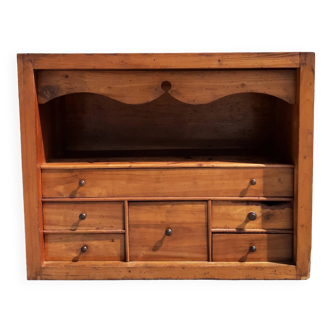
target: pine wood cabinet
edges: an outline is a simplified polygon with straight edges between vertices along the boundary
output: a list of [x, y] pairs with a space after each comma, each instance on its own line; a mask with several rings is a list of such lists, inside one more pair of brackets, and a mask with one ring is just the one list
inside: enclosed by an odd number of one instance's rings
[[310, 272], [313, 145], [314, 53], [214, 53], [201, 54], [18, 54], [18, 62], [27, 263], [27, 279], [308, 279]]

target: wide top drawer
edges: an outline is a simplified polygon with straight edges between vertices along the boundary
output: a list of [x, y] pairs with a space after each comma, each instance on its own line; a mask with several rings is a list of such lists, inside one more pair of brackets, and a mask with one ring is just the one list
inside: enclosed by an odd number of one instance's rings
[[42, 187], [43, 197], [117, 197], [233, 197], [237, 196], [244, 197], [260, 196], [273, 197], [293, 197], [293, 169], [284, 167], [274, 167], [272, 168], [262, 168], [210, 169], [206, 168], [188, 169], [81, 169], [59, 170], [42, 170]]

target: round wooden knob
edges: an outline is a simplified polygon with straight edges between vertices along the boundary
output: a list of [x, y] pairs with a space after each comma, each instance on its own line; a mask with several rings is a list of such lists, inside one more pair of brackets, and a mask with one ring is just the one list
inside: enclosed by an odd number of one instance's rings
[[252, 185], [256, 185], [257, 182], [256, 179], [251, 179], [250, 184]]
[[254, 246], [250, 246], [249, 250], [251, 251], [249, 252], [255, 252], [256, 251], [256, 247]]
[[165, 235], [167, 236], [171, 236], [172, 234], [172, 229], [168, 229], [165, 231]]
[[79, 216], [80, 221], [81, 220], [85, 220], [86, 218], [86, 214], [85, 213], [81, 213]]
[[257, 216], [255, 212], [252, 211], [248, 213], [248, 219], [252, 221], [255, 220], [256, 220]]
[[87, 251], [87, 246], [83, 246], [81, 249], [81, 252], [84, 253]]
[[80, 188], [81, 187], [85, 185], [85, 181], [84, 180], [80, 180], [79, 183]]

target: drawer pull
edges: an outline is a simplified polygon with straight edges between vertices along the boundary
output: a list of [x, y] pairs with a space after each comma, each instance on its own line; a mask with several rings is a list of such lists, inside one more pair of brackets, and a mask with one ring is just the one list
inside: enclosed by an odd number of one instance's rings
[[256, 179], [251, 179], [250, 184], [252, 185], [256, 185], [257, 182]]
[[256, 220], [257, 218], [257, 216], [255, 212], [253, 211], [252, 211], [248, 213], [248, 219], [252, 221]]
[[79, 183], [80, 188], [81, 187], [85, 185], [85, 181], [84, 180], [80, 180]]
[[255, 252], [256, 251], [256, 247], [254, 246], [250, 246], [249, 250], [251, 251], [249, 252]]
[[172, 234], [172, 229], [168, 229], [165, 231], [165, 235], [167, 236], [171, 236]]
[[86, 218], [86, 214], [85, 213], [81, 213], [79, 216], [80, 221], [81, 220], [85, 220]]
[[81, 252], [84, 253], [87, 251], [87, 246], [83, 246], [81, 249]]

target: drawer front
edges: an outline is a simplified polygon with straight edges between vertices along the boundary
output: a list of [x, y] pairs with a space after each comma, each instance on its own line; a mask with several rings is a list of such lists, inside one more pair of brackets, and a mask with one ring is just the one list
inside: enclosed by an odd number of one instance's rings
[[[124, 234], [45, 234], [45, 261], [71, 261], [75, 262], [80, 261], [124, 261]], [[82, 247], [86, 247], [86, 251], [82, 251]]]
[[212, 228], [229, 229], [235, 229], [239, 230], [246, 229], [293, 229], [293, 202], [268, 202], [264, 203], [258, 202], [247, 202], [225, 201], [212, 201]]
[[[143, 203], [129, 203], [129, 235], [130, 257], [130, 261], [206, 261], [208, 257], [207, 232], [207, 202], [145, 202]], [[170, 229], [172, 233], [167, 236], [166, 231]]]
[[63, 203], [43, 203], [44, 230], [69, 230], [73, 231], [80, 230], [124, 230], [123, 202], [67, 202]]
[[216, 262], [284, 262], [290, 263], [293, 259], [293, 234], [213, 234], [213, 261]]
[[[156, 196], [163, 197], [189, 197], [252, 196], [274, 196], [289, 197], [293, 196], [293, 168], [242, 168], [226, 169], [222, 168], [216, 169], [203, 168], [193, 169], [100, 169], [94, 170], [90, 169], [72, 170], [42, 170], [43, 197], [151, 197]], [[255, 186], [250, 183], [252, 179], [256, 180]], [[84, 185], [79, 185], [80, 180], [84, 180]]]

